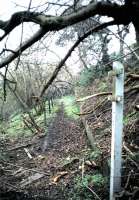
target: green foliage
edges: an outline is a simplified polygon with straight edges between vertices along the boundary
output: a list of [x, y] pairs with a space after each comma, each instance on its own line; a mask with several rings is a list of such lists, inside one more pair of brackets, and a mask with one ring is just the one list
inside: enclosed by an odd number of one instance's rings
[[102, 176], [101, 174], [96, 174], [94, 175], [86, 175], [82, 178], [81, 176], [77, 176], [75, 179], [75, 189], [76, 193], [75, 191], [74, 196], [72, 199], [79, 199], [88, 200], [95, 199], [95, 196], [89, 192], [88, 188], [86, 187], [88, 187], [92, 188], [93, 186], [93, 190], [95, 187], [95, 190], [100, 190], [105, 187], [105, 186], [107, 183], [107, 178]]
[[95, 160], [96, 160], [101, 157], [101, 151], [98, 149], [97, 149], [92, 152], [91, 153], [89, 156], [90, 159]]
[[82, 180], [82, 177], [78, 175], [75, 179], [74, 182], [75, 186], [74, 184], [74, 190], [76, 191], [72, 192], [72, 198], [70, 199], [75, 200], [82, 200], [80, 199], [85, 200], [89, 200], [93, 199], [93, 195], [90, 193], [86, 187], [87, 185], [88, 187], [88, 178], [85, 176]]
[[110, 58], [111, 60], [118, 59], [122, 56], [121, 55], [120, 52], [113, 52], [112, 54], [111, 52]]
[[106, 82], [100, 82], [98, 86], [98, 91], [101, 92], [106, 92], [108, 88], [108, 83]]
[[[58, 110], [59, 109], [58, 104], [55, 103], [51, 111], [51, 113], [49, 113], [48, 105], [46, 103], [46, 119], [48, 126], [51, 120], [56, 114], [56, 113]], [[35, 117], [35, 119], [38, 124], [43, 126], [44, 124], [44, 113], [43, 113], [40, 115]]]
[[85, 154], [86, 159], [92, 160], [96, 161], [102, 158], [102, 154], [100, 150], [97, 148], [92, 151], [92, 149], [89, 149]]
[[93, 175], [90, 180], [92, 181], [94, 186], [99, 187], [103, 187], [107, 182], [107, 181], [106, 177], [104, 177], [100, 174], [95, 174], [97, 175]]
[[[11, 116], [8, 122], [9, 123], [3, 122], [5, 121], [1, 122], [0, 127], [0, 135], [4, 137], [7, 136], [13, 138], [25, 137], [29, 137], [33, 134], [24, 124], [22, 116], [27, 117], [28, 119], [28, 115], [24, 113], [25, 114], [21, 113], [16, 115]], [[46, 116], [47, 124], [49, 125], [50, 122], [55, 115], [58, 110], [58, 105], [54, 104], [54, 106], [51, 113], [50, 114], [48, 110], [48, 106], [46, 103]], [[36, 116], [35, 115], [35, 120], [40, 127], [43, 127], [44, 125], [44, 113], [40, 114], [42, 115]], [[35, 113], [33, 109], [31, 110], [32, 114], [36, 114]], [[44, 131], [47, 132], [47, 130]]]
[[75, 98], [74, 96], [65, 96], [59, 100], [59, 103], [63, 103], [65, 112], [67, 116], [73, 118], [73, 119], [77, 119], [80, 117], [74, 113], [79, 113], [79, 107], [76, 103]]
[[8, 127], [7, 125], [5, 132], [6, 130], [6, 134], [10, 137], [19, 138], [17, 137], [26, 136], [24, 137], [29, 136], [32, 134], [24, 125], [21, 114], [19, 114], [15, 116], [9, 120]]
[[123, 120], [124, 125], [126, 125], [131, 121], [136, 119], [137, 117], [137, 112], [134, 111], [130, 113], [125, 116]]
[[84, 86], [84, 87], [89, 85], [94, 81], [95, 75], [95, 71], [92, 69], [84, 69], [81, 73], [79, 79], [76, 84], [78, 86]]
[[[78, 81], [76, 82], [76, 86], [80, 86], [85, 87], [91, 85], [95, 79], [98, 79], [106, 76], [109, 70], [108, 70], [104, 68], [103, 67], [103, 66], [97, 68], [93, 66], [92, 68], [87, 69], [83, 69], [80, 74]], [[102, 85], [102, 87], [106, 87], [106, 85]]]

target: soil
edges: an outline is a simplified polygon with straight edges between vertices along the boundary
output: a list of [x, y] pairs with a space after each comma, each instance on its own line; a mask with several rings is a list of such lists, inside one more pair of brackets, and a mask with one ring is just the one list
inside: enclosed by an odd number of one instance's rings
[[[109, 200], [109, 195], [108, 194], [109, 190], [108, 186], [95, 188], [94, 185], [89, 185], [89, 190], [85, 191], [78, 191], [75, 180], [78, 176], [82, 177], [84, 175], [92, 175], [100, 173], [108, 177], [110, 173], [108, 164], [110, 160], [111, 123], [111, 103], [102, 97], [88, 100], [85, 104], [82, 105], [82, 113], [94, 110], [88, 115], [83, 116], [91, 128], [95, 141], [96, 147], [100, 149], [101, 154], [98, 160], [90, 164], [88, 157], [89, 153], [93, 151], [89, 147], [85, 132], [79, 120], [75, 120], [70, 118], [65, 115], [63, 105], [61, 105], [56, 115], [52, 120], [48, 128], [47, 135], [35, 135], [31, 138], [18, 138], [18, 140], [13, 140], [9, 139], [1, 140], [0, 145], [0, 200], [51, 200], [86, 200], [95, 199], [94, 195], [90, 189], [90, 188], [98, 194], [99, 198], [103, 200]], [[122, 159], [123, 157], [122, 170], [122, 191], [117, 196], [116, 200], [139, 200], [139, 156], [138, 152], [139, 148], [139, 140], [138, 135], [139, 125], [138, 112], [135, 108], [139, 101], [139, 94], [133, 91], [125, 95], [125, 108], [124, 112], [125, 120], [124, 125], [123, 150]], [[74, 194], [79, 192], [78, 199]], [[87, 197], [83, 196], [87, 193]], [[84, 165], [85, 162], [89, 164]]]
[[[3, 157], [1, 158], [0, 169], [0, 200], [13, 200], [32, 199], [38, 200], [42, 199], [55, 200], [62, 200], [68, 199], [68, 194], [72, 193], [74, 182], [74, 178], [77, 174], [81, 174], [80, 165], [85, 152], [88, 148], [85, 135], [83, 129], [80, 127], [79, 122], [69, 118], [65, 115], [63, 105], [61, 107], [57, 113], [56, 117], [53, 118], [48, 130], [47, 136], [41, 135], [35, 136], [31, 139], [32, 138], [19, 138], [18, 140], [14, 140], [8, 139], [1, 142], [1, 152], [3, 149]], [[27, 155], [26, 151], [27, 149], [32, 158]], [[32, 178], [37, 180], [30, 181]]]

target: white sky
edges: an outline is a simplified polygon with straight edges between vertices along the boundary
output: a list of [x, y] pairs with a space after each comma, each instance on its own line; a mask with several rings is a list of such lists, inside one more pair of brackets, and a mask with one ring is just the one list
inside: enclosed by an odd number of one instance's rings
[[[2, 19], [9, 19], [9, 17], [10, 17], [12, 13], [19, 11], [24, 10], [24, 7], [28, 7], [30, 0], [0, 0], [0, 15]], [[32, 4], [31, 4], [33, 7], [39, 5], [43, 4], [48, 1], [46, 0], [32, 0]], [[16, 4], [21, 5], [21, 7], [16, 6]]]
[[[4, 20], [8, 20], [13, 13], [19, 11], [24, 10], [24, 6], [27, 8], [30, 0], [0, 0], [0, 19]], [[17, 47], [20, 43], [21, 37], [21, 26], [19, 27], [17, 27], [10, 35], [8, 39], [7, 46], [7, 48], [13, 49]], [[73, 43], [70, 43], [65, 47], [64, 48], [55, 46], [55, 39], [54, 39], [52, 40], [51, 41], [51, 49], [56, 52], [59, 56], [59, 57], [63, 58], [65, 54], [72, 44]], [[34, 33], [31, 33], [37, 30], [37, 26], [32, 26], [30, 23], [28, 26], [27, 22], [24, 26], [24, 39], [25, 39]], [[109, 47], [109, 52], [111, 53], [119, 50], [119, 44], [118, 40], [114, 39], [113, 39], [110, 44]], [[76, 56], [75, 52], [74, 52], [72, 57], [69, 59], [67, 63], [73, 71], [73, 73], [75, 72], [76, 74], [77, 69], [76, 65], [73, 64], [76, 59], [77, 56]], [[128, 34], [126, 41], [128, 45], [132, 44], [135, 40], [135, 36], [133, 28], [131, 28], [131, 34]], [[32, 6], [35, 6], [40, 5], [46, 2], [48, 0], [32, 0]], [[55, 56], [53, 54], [49, 53], [47, 57], [50, 61], [52, 60], [56, 62], [58, 62], [59, 59]], [[22, 7], [19, 7], [15, 5], [15, 3], [20, 4]], [[0, 49], [2, 48], [3, 44], [2, 42], [0, 45]], [[116, 29], [114, 28], [110, 28], [114, 31]], [[2, 33], [2, 31], [0, 31], [0, 36]], [[53, 0], [51, 0], [52, 3]], [[48, 13], [51, 14], [53, 13]]]
[[[14, 12], [24, 10], [24, 7], [29, 7], [28, 6], [29, 2], [29, 0], [4, 0], [0, 0], [0, 19], [4, 20], [8, 20]], [[7, 42], [6, 42], [7, 48], [15, 50], [14, 49], [20, 44], [21, 38], [21, 25], [11, 32]], [[72, 44], [71, 41], [64, 49], [63, 47], [59, 47], [55, 45], [55, 38], [51, 40], [49, 42], [51, 41], [51, 47], [52, 51], [55, 51], [57, 55], [61, 58], [63, 58], [65, 54], [68, 50]], [[32, 23], [24, 23], [24, 40], [31, 35], [32, 35], [32, 32], [36, 32], [37, 28], [37, 24], [35, 27]], [[49, 52], [47, 56], [47, 60], [49, 57], [49, 61], [47, 62], [58, 63], [59, 59], [59, 58], [52, 53]], [[45, 3], [47, 1], [45, 0], [33, 0], [32, 2], [32, 6], [35, 7], [38, 5], [41, 5]], [[70, 66], [72, 66], [71, 68], [76, 74], [75, 66], [73, 66], [73, 59], [70, 58], [68, 62], [66, 63]], [[3, 44], [5, 41], [4, 39], [4, 42], [1, 42], [0, 45], [0, 49], [4, 48], [3, 47]], [[15, 3], [19, 4], [23, 7], [19, 7], [15, 5]], [[4, 32], [0, 30], [0, 35], [4, 34], [2, 33]], [[49, 14], [53, 14], [51, 13], [49, 12]]]

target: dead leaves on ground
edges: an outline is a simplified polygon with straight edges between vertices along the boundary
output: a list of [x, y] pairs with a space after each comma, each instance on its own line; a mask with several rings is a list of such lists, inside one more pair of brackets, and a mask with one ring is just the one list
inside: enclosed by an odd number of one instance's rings
[[64, 172], [58, 172], [58, 174], [52, 178], [52, 183], [57, 184], [60, 179], [61, 178], [69, 173], [66, 171], [62, 171]]

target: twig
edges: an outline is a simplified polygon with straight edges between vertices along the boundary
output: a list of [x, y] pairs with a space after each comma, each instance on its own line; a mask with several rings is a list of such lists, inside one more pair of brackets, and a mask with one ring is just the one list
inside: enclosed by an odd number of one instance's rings
[[137, 74], [128, 74], [128, 78], [129, 76], [130, 78], [139, 80], [139, 75]]
[[85, 166], [84, 158], [82, 164], [82, 182], [85, 187], [90, 191], [92, 192], [95, 197], [99, 200], [101, 200], [100, 197], [95, 193], [97, 192], [94, 192], [91, 188], [84, 184], [83, 180], [84, 176]]
[[3, 182], [3, 184], [10, 186], [11, 188], [16, 190], [17, 191], [20, 189], [18, 188], [14, 185], [7, 182]]
[[111, 92], [103, 92], [99, 93], [87, 96], [76, 100], [77, 102], [81, 102], [89, 99], [95, 97], [106, 95], [111, 95], [113, 93]]
[[[129, 159], [137, 168], [139, 171], [139, 165], [130, 157], [128, 157], [128, 161]], [[137, 173], [137, 175], [138, 175], [138, 174]]]
[[97, 192], [95, 192], [89, 187], [85, 185], [84, 185], [88, 190], [92, 192], [95, 197], [99, 200], [101, 200], [100, 197], [95, 193]]
[[3, 86], [4, 96], [4, 101], [6, 101], [7, 94], [6, 87], [7, 80], [6, 75], [7, 77], [8, 67], [10, 66], [7, 65], [5, 69], [4, 82]]
[[106, 63], [103, 67], [105, 67], [111, 64], [115, 61], [117, 61], [128, 56], [129, 55], [130, 55], [136, 51], [139, 50], [139, 47], [134, 48], [133, 50], [128, 53], [121, 56], [117, 58], [112, 59], [110, 62]]
[[124, 188], [127, 189], [131, 176], [133, 172], [132, 170], [131, 170], [128, 175], [126, 183]]
[[81, 166], [82, 170], [82, 182], [83, 180], [85, 169], [85, 164], [84, 159], [83, 157], [82, 168]]
[[[122, 37], [115, 33], [110, 29], [107, 26], [106, 29], [103, 30], [107, 33], [107, 31], [111, 32], [117, 38], [124, 44], [127, 46], [128, 49], [130, 50], [130, 52], [133, 52], [134, 55], [135, 55], [136, 58], [137, 58], [137, 60], [139, 60], [139, 57], [138, 54], [134, 51], [134, 49], [132, 49], [132, 47], [128, 45]], [[97, 20], [95, 18], [93, 18], [93, 21], [97, 22], [99, 24], [101, 23]], [[106, 31], [105, 31], [106, 30]]]
[[[87, 96], [76, 100], [78, 102], [82, 102], [91, 98], [98, 97], [99, 96], [110, 95], [113, 93], [111, 92], [101, 92], [103, 93], [99, 93]], [[139, 85], [135, 85], [137, 86], [134, 86], [131, 88], [125, 90], [125, 93], [127, 93], [134, 90], [139, 90]], [[138, 75], [135, 77], [139, 79], [139, 75]]]
[[[50, 174], [43, 172], [40, 171], [36, 169], [32, 169], [25, 167], [22, 169], [24, 170], [33, 171], [34, 172], [42, 174], [46, 176], [50, 176]], [[21, 168], [22, 167], [24, 166], [22, 166], [18, 165], [9, 163], [8, 162], [1, 159], [1, 163], [2, 162], [8, 165]]]
[[24, 150], [29, 158], [32, 159], [33, 158], [28, 149], [26, 148], [24, 148]]
[[13, 151], [17, 150], [31, 146], [37, 143], [37, 141], [30, 143], [21, 145], [19, 146], [14, 147], [10, 149], [5, 150], [8, 151], [8, 152], [11, 151]]
[[108, 98], [106, 98], [100, 102], [93, 110], [86, 112], [82, 113], [78, 113], [74, 112], [73, 113], [80, 116], [92, 114], [93, 112], [101, 106], [102, 106], [102, 105], [106, 100]]
[[125, 195], [133, 198], [139, 190], [139, 188], [137, 188], [132, 192], [131, 192], [124, 190], [118, 194], [115, 195], [115, 197], [120, 197], [120, 198], [124, 196]]
[[134, 86], [130, 88], [125, 90], [125, 93], [127, 93], [134, 90], [139, 90], [139, 85], [135, 85], [137, 86]]
[[132, 151], [131, 153], [131, 151], [126, 145], [124, 141], [123, 143], [123, 147], [126, 151], [127, 152], [133, 157], [134, 155]]

